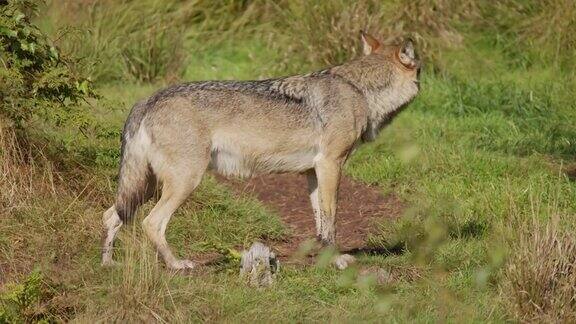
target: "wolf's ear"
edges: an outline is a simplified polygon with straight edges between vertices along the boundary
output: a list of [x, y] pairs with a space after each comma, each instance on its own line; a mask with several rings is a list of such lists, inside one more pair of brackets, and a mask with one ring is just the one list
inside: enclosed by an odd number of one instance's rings
[[398, 58], [401, 63], [408, 68], [412, 69], [416, 67], [417, 63], [417, 60], [415, 52], [413, 40], [409, 39], [405, 41], [404, 41], [399, 50], [398, 54]]
[[361, 30], [362, 31], [360, 31], [364, 55], [368, 55], [374, 52], [381, 46], [380, 42], [370, 35]]

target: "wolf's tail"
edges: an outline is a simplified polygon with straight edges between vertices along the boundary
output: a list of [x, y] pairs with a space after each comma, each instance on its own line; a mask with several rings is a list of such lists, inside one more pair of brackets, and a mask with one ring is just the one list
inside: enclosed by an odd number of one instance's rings
[[129, 222], [134, 216], [139, 206], [146, 202], [150, 197], [149, 193], [155, 190], [150, 187], [154, 184], [153, 175], [148, 159], [148, 153], [151, 142], [150, 138], [141, 124], [146, 108], [144, 103], [139, 103], [134, 106], [125, 124], [122, 136], [121, 157], [117, 196], [115, 206], [120, 219], [125, 223]]

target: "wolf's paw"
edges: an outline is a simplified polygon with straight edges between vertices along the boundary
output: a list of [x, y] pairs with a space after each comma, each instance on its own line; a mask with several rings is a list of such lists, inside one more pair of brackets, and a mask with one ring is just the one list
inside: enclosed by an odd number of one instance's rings
[[194, 269], [196, 267], [196, 263], [190, 260], [189, 260], [183, 259], [185, 260], [177, 260], [167, 265], [170, 270], [177, 271], [181, 271]]
[[356, 262], [356, 258], [354, 256], [347, 254], [342, 254], [337, 256], [336, 256], [333, 261], [334, 266], [339, 270], [343, 270], [347, 268]]

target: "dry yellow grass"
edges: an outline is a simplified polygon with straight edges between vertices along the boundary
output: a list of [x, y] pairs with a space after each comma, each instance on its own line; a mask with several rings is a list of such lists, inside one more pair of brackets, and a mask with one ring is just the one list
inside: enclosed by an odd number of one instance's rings
[[544, 323], [571, 323], [576, 321], [576, 240], [572, 234], [561, 231], [555, 223], [543, 224], [534, 220], [532, 225], [525, 225], [522, 229], [517, 240], [513, 244], [512, 254], [505, 272], [505, 288], [509, 306], [514, 312], [515, 317], [521, 322]]

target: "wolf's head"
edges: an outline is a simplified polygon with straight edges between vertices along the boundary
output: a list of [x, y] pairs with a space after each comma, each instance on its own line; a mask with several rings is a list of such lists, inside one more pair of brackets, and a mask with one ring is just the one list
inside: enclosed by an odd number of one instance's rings
[[359, 59], [362, 75], [365, 76], [364, 84], [368, 86], [367, 90], [371, 91], [379, 102], [380, 107], [375, 107], [383, 113], [392, 112], [410, 102], [417, 94], [419, 90], [419, 76], [421, 63], [417, 57], [413, 42], [409, 40], [404, 41], [400, 44], [389, 45], [385, 45], [372, 36], [361, 31], [361, 38], [364, 57]]
[[342, 75], [354, 83], [365, 95], [368, 101], [370, 112], [370, 121], [374, 133], [394, 116], [399, 110], [410, 102], [419, 93], [419, 79], [421, 63], [416, 54], [414, 44], [410, 39], [398, 44], [386, 45], [366, 33], [361, 32], [361, 39], [363, 51], [363, 56], [341, 66], [336, 72]]

